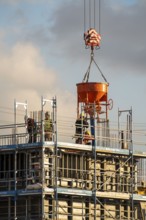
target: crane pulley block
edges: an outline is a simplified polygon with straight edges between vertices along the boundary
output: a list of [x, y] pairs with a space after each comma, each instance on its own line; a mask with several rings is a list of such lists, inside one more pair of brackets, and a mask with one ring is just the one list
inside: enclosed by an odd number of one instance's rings
[[94, 28], [90, 28], [85, 34], [84, 32], [84, 36], [85, 44], [86, 46], [97, 47], [101, 46], [100, 45], [101, 38], [100, 34], [98, 34]]

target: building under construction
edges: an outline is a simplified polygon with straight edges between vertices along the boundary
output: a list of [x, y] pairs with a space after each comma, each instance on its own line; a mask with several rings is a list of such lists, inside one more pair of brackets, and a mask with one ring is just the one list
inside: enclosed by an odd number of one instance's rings
[[[0, 135], [0, 219], [5, 220], [19, 219], [23, 220], [45, 220], [49, 219], [56, 220], [83, 220], [101, 219], [108, 220], [112, 219], [127, 220], [145, 219], [145, 208], [146, 196], [145, 183], [142, 177], [144, 170], [144, 161], [146, 157], [146, 153], [135, 151], [133, 139], [132, 120], [132, 109], [118, 112], [118, 130], [110, 129], [110, 123], [108, 117], [108, 111], [111, 105], [108, 99], [108, 83], [98, 83], [82, 82], [77, 85], [77, 115], [79, 116], [84, 113], [89, 126], [90, 134], [75, 134], [68, 128], [72, 127], [72, 123], [60, 126], [59, 118], [57, 120], [57, 105], [56, 98], [50, 99], [44, 99], [43, 96], [41, 101], [42, 109], [39, 113], [31, 112], [31, 117], [35, 119], [39, 128], [37, 133], [36, 140], [29, 141], [28, 132], [26, 123], [17, 124], [17, 113], [19, 105], [23, 106], [25, 111], [24, 115], [27, 114], [27, 103], [20, 103], [15, 100], [14, 124], [0, 127], [4, 134]], [[45, 139], [44, 121], [45, 105], [51, 106], [50, 112], [52, 123], [51, 139], [47, 142]], [[63, 142], [59, 140], [61, 134], [70, 137], [71, 142]], [[120, 118], [122, 114], [126, 115], [125, 130], [121, 124]], [[80, 143], [76, 142], [80, 138]]]

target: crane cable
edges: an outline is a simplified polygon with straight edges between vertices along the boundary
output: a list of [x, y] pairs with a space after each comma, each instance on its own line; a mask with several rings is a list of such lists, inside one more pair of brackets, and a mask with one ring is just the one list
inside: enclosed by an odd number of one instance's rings
[[98, 5], [98, 15], [99, 13], [98, 19], [99, 23], [98, 24], [98, 32], [100, 35], [101, 31], [101, 0], [99, 0]]
[[95, 11], [96, 5], [95, 4], [95, 0], [94, 1], [94, 30], [95, 28]]
[[92, 49], [91, 53], [91, 57], [89, 66], [86, 73], [85, 74], [82, 82], [88, 82], [89, 80], [89, 76], [92, 62], [94, 62], [94, 63], [98, 69], [105, 82], [108, 83], [108, 82], [106, 78], [99, 67], [94, 58], [94, 54]]
[[[89, 25], [88, 29], [92, 27], [92, 28], [96, 29], [96, 0], [93, 0], [94, 1], [93, 4], [93, 27], [92, 24], [92, 15], [91, 17], [92, 13], [92, 0], [90, 0], [89, 1], [89, 8], [88, 12], [89, 16], [89, 22], [88, 20]], [[98, 16], [99, 14], [98, 19], [99, 23], [98, 24], [98, 31], [99, 35], [101, 31], [101, 24], [100, 26], [101, 20], [101, 12], [100, 14], [101, 8], [101, 0], [98, 0]], [[87, 6], [86, 0], [84, 0], [84, 34], [87, 30], [86, 15], [87, 9], [86, 4]]]
[[92, 15], [91, 10], [91, 1], [89, 0], [89, 27], [91, 27], [91, 13]]
[[[93, 48], [95, 47], [91, 46], [91, 57], [90, 61], [89, 66], [86, 73], [85, 74], [83, 80], [83, 82], [88, 82], [89, 78], [90, 71], [92, 62], [94, 62], [94, 63], [98, 69], [101, 75], [105, 81], [106, 83], [107, 81], [107, 80], [101, 70], [96, 62], [95, 62], [93, 50], [95, 49]], [[101, 8], [101, 2], [102, 1], [98, 0], [98, 10], [99, 16], [98, 21], [99, 19], [98, 29], [99, 29], [98, 33], [100, 34], [101, 30], [101, 24], [100, 26], [101, 20], [101, 12], [100, 14]], [[86, 7], [86, 0], [84, 0], [84, 34], [86, 31], [86, 10], [87, 12]], [[96, 0], [94, 0], [94, 10], [93, 14], [94, 22], [93, 21], [94, 25], [94, 29], [96, 29]], [[89, 28], [91, 28], [91, 15], [92, 9], [91, 4], [92, 0], [89, 0]]]

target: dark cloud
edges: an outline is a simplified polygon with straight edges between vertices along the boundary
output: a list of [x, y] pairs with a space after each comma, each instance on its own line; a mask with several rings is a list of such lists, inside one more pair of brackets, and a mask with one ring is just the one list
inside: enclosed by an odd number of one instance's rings
[[67, 53], [70, 57], [73, 60], [74, 56], [78, 57], [78, 55], [80, 52], [82, 44], [84, 27], [83, 29], [83, 11], [82, 7], [83, 7], [82, 1], [78, 1], [78, 3], [74, 2], [76, 1], [71, 1], [67, 3], [65, 0], [66, 4], [59, 5], [61, 6], [54, 13], [52, 18], [54, 22], [54, 24], [51, 29], [51, 33], [52, 32], [54, 37], [53, 41], [57, 48], [62, 51], [63, 54]]
[[[14, 28], [15, 35], [12, 39], [15, 37], [17, 40], [31, 42], [38, 47], [40, 47], [47, 56], [51, 54], [52, 57], [58, 57], [68, 63], [87, 63], [88, 66], [90, 55], [90, 51], [85, 49], [83, 37], [84, 31], [84, 1], [80, 0], [76, 1], [72, 0], [62, 0], [55, 4], [56, 5], [50, 13], [50, 10], [46, 19], [46, 13], [50, 3], [46, 4], [46, 9], [44, 17], [40, 22], [32, 23], [23, 8], [19, 7], [15, 12], [15, 17], [12, 18], [13, 24], [16, 20], [17, 32]], [[102, 36], [100, 53], [95, 52], [95, 57], [99, 63], [105, 66], [111, 66], [129, 69], [136, 73], [138, 69], [143, 73], [145, 69], [145, 63], [146, 45], [145, 41], [146, 37], [146, 30], [145, 26], [146, 14], [146, 0], [129, 0], [125, 1], [121, 0], [101, 0], [101, 12], [100, 24], [101, 36]], [[99, 20], [98, 15], [98, 5], [96, 0], [96, 23], [97, 25]], [[39, 14], [43, 13], [45, 9], [40, 9]], [[33, 17], [33, 21], [37, 19]], [[86, 4], [86, 9], [89, 7]], [[86, 69], [86, 64], [83, 65]], [[86, 13], [87, 17], [88, 17], [88, 13]], [[88, 19], [86, 17], [86, 23]], [[38, 9], [34, 9], [34, 11]]]
[[[131, 4], [122, 4], [122, 0], [119, 0], [120, 5], [115, 1], [105, 1], [101, 1], [101, 33], [102, 37], [101, 48], [101, 53], [100, 60], [106, 63], [111, 65], [116, 63], [116, 66], [120, 66], [124, 68], [129, 68], [137, 71], [141, 67], [142, 73], [145, 68], [145, 56], [146, 46], [145, 42], [146, 36], [145, 22], [146, 18], [146, 2], [142, 0], [131, 2]], [[84, 14], [83, 16], [84, 8], [83, 1], [77, 1], [79, 2], [71, 1], [63, 1], [67, 4], [62, 4], [54, 13], [52, 18], [54, 22], [52, 28], [50, 29], [54, 36], [52, 40], [53, 42], [60, 51], [68, 57], [68, 59], [80, 61], [84, 59], [89, 59], [88, 54], [84, 50], [83, 31], [84, 33]]]
[[[145, 40], [146, 36], [146, 31], [144, 27], [146, 16], [145, 12], [146, 8], [146, 3], [140, 1], [136, 4], [130, 7], [122, 7], [121, 10], [109, 10], [109, 8], [105, 7], [105, 12], [102, 17], [102, 24], [103, 44], [103, 48], [104, 58], [109, 61], [111, 62], [116, 61], [117, 63], [126, 64], [128, 68], [128, 62], [130, 65], [130, 69], [131, 67], [131, 63], [133, 63], [133, 67], [140, 61], [141, 65], [142, 65], [141, 61], [141, 57], [143, 53], [146, 48]], [[145, 61], [143, 64], [143, 69], [145, 65]]]

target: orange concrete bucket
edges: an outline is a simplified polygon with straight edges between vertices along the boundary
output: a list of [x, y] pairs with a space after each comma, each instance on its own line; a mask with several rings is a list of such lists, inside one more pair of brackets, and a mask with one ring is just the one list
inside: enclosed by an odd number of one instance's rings
[[108, 85], [108, 83], [94, 82], [85, 82], [87, 83], [82, 83], [76, 84], [77, 88], [78, 100], [78, 102], [89, 103], [98, 103], [103, 101], [107, 101]]

